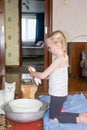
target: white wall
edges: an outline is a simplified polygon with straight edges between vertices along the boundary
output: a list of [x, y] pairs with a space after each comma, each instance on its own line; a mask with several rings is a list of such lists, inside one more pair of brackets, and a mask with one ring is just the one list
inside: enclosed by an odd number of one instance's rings
[[[70, 42], [72, 41], [73, 42], [75, 41], [80, 42], [82, 41], [87, 42], [87, 0], [53, 0], [53, 31], [59, 29], [57, 30], [62, 30], [66, 35], [67, 37], [67, 41]], [[67, 2], [69, 3], [66, 3]]]

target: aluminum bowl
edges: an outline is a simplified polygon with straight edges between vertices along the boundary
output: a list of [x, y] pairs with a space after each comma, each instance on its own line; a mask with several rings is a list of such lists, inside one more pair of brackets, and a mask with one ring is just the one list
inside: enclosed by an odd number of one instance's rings
[[4, 110], [7, 117], [7, 118], [17, 122], [25, 123], [28, 122], [33, 122], [38, 120], [42, 118], [43, 118], [44, 115], [49, 106], [47, 102], [43, 102], [42, 100], [43, 105], [40, 109], [39, 111], [35, 112], [23, 112], [25, 113], [21, 112], [23, 113], [19, 112], [13, 112], [10, 106], [9, 107], [9, 103], [8, 103], [3, 107], [3, 111]]
[[10, 107], [11, 107], [13, 112], [35, 112], [39, 111], [40, 107], [44, 104], [39, 100], [35, 99], [29, 99], [24, 98], [20, 99], [17, 99], [13, 100], [8, 103]]

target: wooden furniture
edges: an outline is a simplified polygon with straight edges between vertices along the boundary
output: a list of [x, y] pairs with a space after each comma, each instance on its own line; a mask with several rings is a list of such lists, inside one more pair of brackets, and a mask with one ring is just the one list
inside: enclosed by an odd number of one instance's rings
[[5, 76], [5, 49], [4, 36], [4, 0], [0, 0], [0, 84], [1, 84], [0, 88], [2, 88], [4, 86]]
[[70, 76], [75, 77], [81, 76], [81, 69], [80, 65], [81, 59], [81, 54], [83, 50], [87, 50], [87, 42], [75, 42], [71, 43], [68, 43], [68, 47], [69, 59], [70, 64], [69, 73]]
[[21, 86], [21, 90], [23, 94], [22, 93], [22, 98], [30, 98], [34, 99], [35, 98], [35, 94], [37, 90], [38, 86], [37, 86], [34, 84], [22, 84]]

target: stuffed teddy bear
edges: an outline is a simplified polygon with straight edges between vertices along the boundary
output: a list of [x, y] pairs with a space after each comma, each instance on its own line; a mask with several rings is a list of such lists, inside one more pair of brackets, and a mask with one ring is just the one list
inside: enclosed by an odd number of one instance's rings
[[82, 53], [82, 59], [80, 63], [80, 66], [82, 70], [82, 75], [83, 77], [87, 77], [87, 50], [83, 50]]

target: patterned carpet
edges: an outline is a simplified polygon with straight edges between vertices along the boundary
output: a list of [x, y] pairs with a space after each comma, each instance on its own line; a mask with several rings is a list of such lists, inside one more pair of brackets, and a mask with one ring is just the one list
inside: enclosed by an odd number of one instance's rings
[[8, 130], [9, 125], [9, 121], [8, 120], [4, 115], [0, 115], [0, 130]]
[[20, 73], [18, 74], [25, 73], [29, 73], [28, 69], [27, 68], [28, 65], [30, 65], [36, 68], [37, 71], [41, 71], [41, 73], [44, 69], [44, 64], [43, 59], [39, 58], [37, 60], [33, 58], [32, 60], [28, 58], [24, 58], [23, 61], [23, 62], [22, 66], [6, 66], [6, 71], [7, 75], [9, 73]]
[[0, 115], [0, 130], [43, 130], [43, 120], [39, 120], [34, 122], [28, 123], [21, 123], [15, 122], [11, 120], [9, 120], [9, 119], [4, 116], [6, 115]]
[[[20, 73], [18, 74], [25, 73], [29, 73], [28, 68], [27, 70], [27, 65], [23, 66], [20, 67], [18, 66], [14, 67], [15, 66], [10, 67], [6, 67], [6, 71], [7, 75], [9, 73], [15, 73], [13, 74]], [[35, 65], [29, 64], [30, 65], [36, 68], [37, 71], [43, 71], [44, 69], [42, 65], [40, 64]]]
[[20, 74], [25, 73], [29, 73], [28, 68], [27, 70], [27, 66], [11, 66], [13, 67], [6, 66], [6, 74], [10, 74], [11, 73], [15, 74], [19, 73]]

